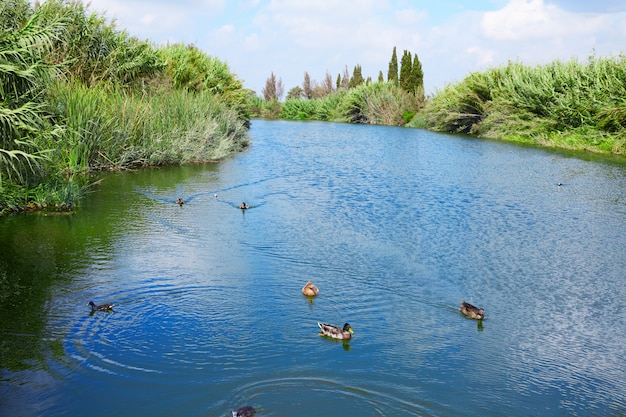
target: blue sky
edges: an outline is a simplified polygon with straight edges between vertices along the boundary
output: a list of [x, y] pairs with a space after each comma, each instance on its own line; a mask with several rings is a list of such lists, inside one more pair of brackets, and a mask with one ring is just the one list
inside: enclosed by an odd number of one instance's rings
[[505, 64], [511, 60], [532, 65], [573, 58], [585, 61], [590, 54], [598, 56], [615, 56], [626, 52], [626, 0], [442, 0], [437, 1], [415, 0], [240, 0], [90, 0], [91, 9], [116, 20], [118, 28], [127, 30], [129, 34], [158, 44], [170, 42], [192, 43], [207, 53], [227, 62], [232, 70], [245, 84], [259, 94], [271, 72], [283, 81], [285, 93], [294, 86], [302, 85], [306, 70], [314, 81], [321, 82], [328, 71], [334, 81], [347, 65], [350, 75], [356, 63], [361, 65], [364, 77], [376, 79], [381, 69], [386, 79], [389, 62], [394, 45], [400, 57], [404, 49], [417, 54], [424, 68], [426, 93], [432, 94], [447, 84], [460, 81], [471, 72]]

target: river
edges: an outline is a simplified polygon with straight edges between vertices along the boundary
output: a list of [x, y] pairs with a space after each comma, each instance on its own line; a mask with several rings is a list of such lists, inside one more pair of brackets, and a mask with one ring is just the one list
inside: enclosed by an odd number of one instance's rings
[[[29, 214], [0, 218], [0, 416], [230, 416], [230, 409], [250, 404], [260, 416], [383, 416], [504, 415], [508, 416], [625, 415], [626, 407], [626, 164], [611, 159], [412, 129], [328, 123], [253, 120], [250, 149], [219, 163], [105, 174], [73, 215]], [[317, 321], [340, 325], [349, 322], [356, 333], [348, 343], [319, 336]], [[462, 299], [485, 309], [484, 321], [465, 318], [458, 310]], [[114, 303], [114, 311], [90, 313], [87, 301]], [[308, 279], [318, 286], [321, 294], [311, 300], [300, 293]], [[244, 200], [250, 209], [237, 208]]]

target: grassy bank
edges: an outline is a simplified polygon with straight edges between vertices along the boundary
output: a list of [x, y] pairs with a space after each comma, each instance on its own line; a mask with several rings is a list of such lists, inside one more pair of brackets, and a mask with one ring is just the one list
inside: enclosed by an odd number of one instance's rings
[[603, 58], [590, 57], [585, 63], [573, 60], [567, 62], [555, 61], [547, 65], [529, 66], [512, 62], [505, 66], [470, 75], [461, 82], [448, 86], [433, 97], [409, 125], [445, 132], [468, 133], [482, 137], [535, 144], [552, 147], [622, 155], [626, 154], [626, 56]]
[[203, 53], [193, 46], [177, 44], [159, 47], [129, 36], [104, 18], [88, 12], [82, 3], [51, 0], [33, 6], [25, 0], [8, 0], [0, 4], [0, 213], [43, 208], [71, 209], [89, 188], [89, 173], [95, 170], [129, 168], [221, 159], [248, 146], [248, 92], [224, 62]]

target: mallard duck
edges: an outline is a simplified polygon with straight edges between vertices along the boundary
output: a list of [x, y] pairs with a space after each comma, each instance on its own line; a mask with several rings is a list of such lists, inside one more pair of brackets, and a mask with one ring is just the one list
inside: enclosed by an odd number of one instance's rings
[[177, 204], [181, 206], [184, 204], [184, 200], [182, 198], [178, 198], [176, 201], [176, 205]]
[[243, 201], [239, 207], [240, 209], [244, 210], [249, 208], [249, 206], [244, 200], [244, 203]]
[[232, 413], [232, 417], [248, 417], [253, 416], [256, 412], [256, 410], [251, 406], [247, 405], [234, 410], [233, 408]]
[[97, 305], [92, 301], [86, 304], [90, 306], [91, 306], [92, 312], [99, 311], [112, 311], [113, 309], [113, 304], [108, 304]]
[[482, 320], [484, 317], [484, 309], [476, 307], [473, 305], [468, 303], [463, 300], [460, 308], [458, 309], [462, 312], [461, 313], [468, 317], [473, 319]]
[[315, 296], [319, 294], [319, 290], [311, 281], [307, 281], [306, 285], [302, 288], [302, 294], [306, 296], [311, 297]]
[[319, 326], [321, 330], [323, 335], [326, 336], [337, 339], [351, 339], [352, 335], [354, 332], [349, 323], [344, 324], [343, 328], [331, 325], [318, 322], [318, 326]]

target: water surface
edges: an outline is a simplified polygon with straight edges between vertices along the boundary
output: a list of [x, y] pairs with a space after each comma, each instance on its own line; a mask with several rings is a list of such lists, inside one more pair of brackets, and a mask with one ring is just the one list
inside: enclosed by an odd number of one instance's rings
[[[231, 408], [252, 404], [260, 416], [533, 415], [622, 415], [626, 413], [626, 309], [626, 168], [611, 160], [410, 129], [319, 123], [253, 121], [251, 149], [226, 161], [207, 165], [108, 174], [73, 216], [23, 215], [0, 219], [0, 416], [74, 416], [87, 413], [96, 416], [226, 416]], [[352, 325], [356, 333], [349, 344], [318, 337], [317, 321]], [[463, 317], [457, 309], [463, 299], [485, 308], [487, 318], [480, 323]], [[115, 312], [89, 315], [88, 301], [115, 303]], [[311, 301], [299, 293], [307, 279], [318, 285], [321, 294]], [[243, 200], [252, 207], [247, 211], [236, 209]], [[173, 202], [180, 197], [187, 201], [181, 208]]]

